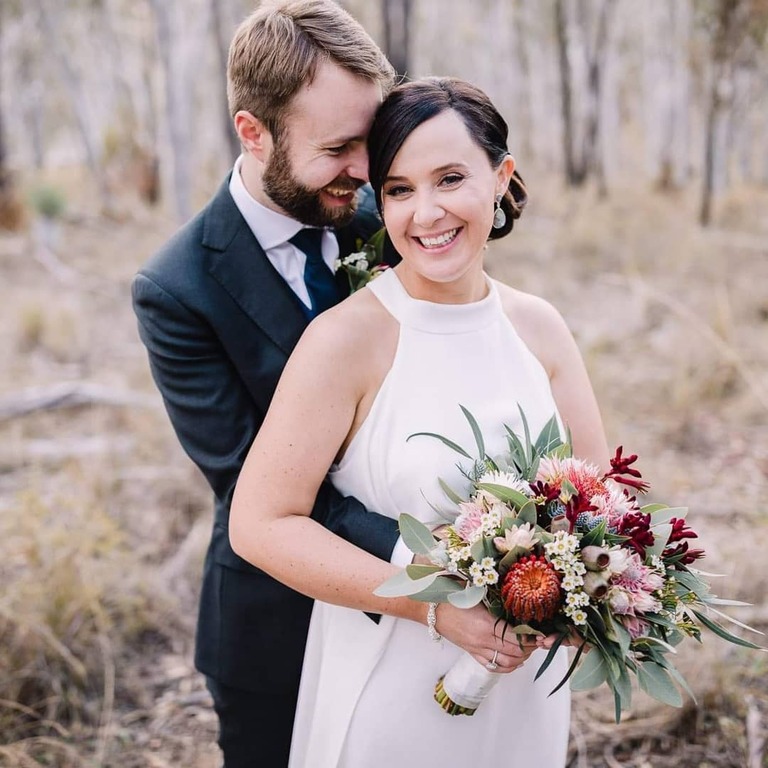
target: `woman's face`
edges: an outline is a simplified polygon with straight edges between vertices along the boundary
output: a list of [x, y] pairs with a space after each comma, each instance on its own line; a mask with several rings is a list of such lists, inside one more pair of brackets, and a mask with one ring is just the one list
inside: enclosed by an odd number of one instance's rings
[[493, 168], [485, 151], [471, 138], [461, 117], [454, 110], [447, 110], [421, 124], [408, 137], [395, 157], [382, 186], [383, 218], [391, 239], [403, 259], [399, 274], [411, 295], [427, 300], [440, 300], [449, 288], [454, 295], [479, 287], [483, 292], [482, 266], [483, 252], [492, 224], [495, 196], [505, 191], [515, 163], [508, 155], [497, 170]]

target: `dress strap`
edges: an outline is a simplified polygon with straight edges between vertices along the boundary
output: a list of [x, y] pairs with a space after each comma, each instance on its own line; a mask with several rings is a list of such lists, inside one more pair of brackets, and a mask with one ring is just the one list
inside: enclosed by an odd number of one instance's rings
[[390, 268], [368, 283], [366, 286], [376, 297], [388, 312], [401, 324], [405, 318], [409, 297], [402, 286], [394, 270]]
[[503, 316], [500, 296], [495, 284], [486, 276], [489, 291], [485, 298], [468, 304], [441, 304], [412, 298], [400, 281], [395, 269], [389, 269], [367, 284], [366, 288], [370, 289], [388, 312], [404, 327], [431, 334], [442, 334], [463, 333], [479, 330], [499, 321]]

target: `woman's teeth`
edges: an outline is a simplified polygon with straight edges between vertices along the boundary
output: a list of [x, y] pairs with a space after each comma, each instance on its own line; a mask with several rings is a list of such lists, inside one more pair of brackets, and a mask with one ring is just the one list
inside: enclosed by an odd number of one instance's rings
[[458, 232], [458, 228], [453, 229], [436, 237], [418, 237], [419, 242], [425, 247], [437, 247], [442, 246], [452, 241], [456, 236]]

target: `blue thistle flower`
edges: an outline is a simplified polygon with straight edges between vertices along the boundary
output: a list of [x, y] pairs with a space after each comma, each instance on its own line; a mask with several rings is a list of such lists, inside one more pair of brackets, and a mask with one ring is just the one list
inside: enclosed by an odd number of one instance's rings
[[549, 503], [547, 510], [549, 517], [553, 519], [560, 516], [565, 514], [566, 510], [565, 506], [562, 502], [558, 501], [553, 501]]

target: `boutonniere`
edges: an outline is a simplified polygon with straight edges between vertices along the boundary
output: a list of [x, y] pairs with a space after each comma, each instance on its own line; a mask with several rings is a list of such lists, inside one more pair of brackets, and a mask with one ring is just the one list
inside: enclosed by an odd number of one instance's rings
[[365, 243], [359, 238], [357, 242], [358, 250], [342, 258], [337, 259], [335, 264], [336, 270], [343, 270], [347, 274], [351, 293], [355, 292], [377, 277], [390, 266], [383, 261], [383, 253], [385, 238], [385, 229], [381, 228]]

